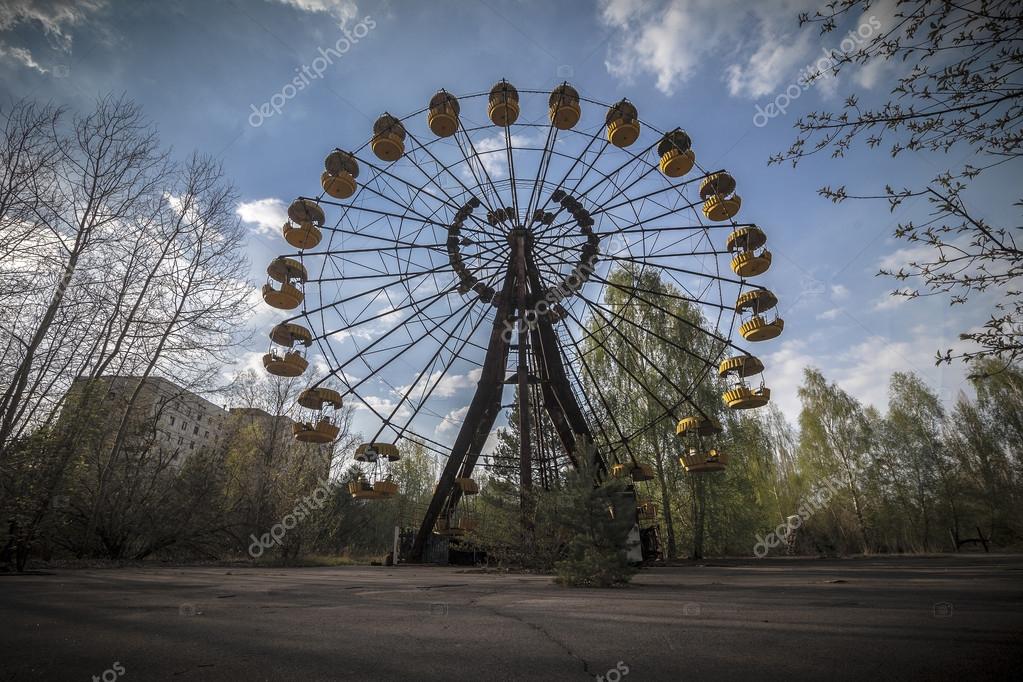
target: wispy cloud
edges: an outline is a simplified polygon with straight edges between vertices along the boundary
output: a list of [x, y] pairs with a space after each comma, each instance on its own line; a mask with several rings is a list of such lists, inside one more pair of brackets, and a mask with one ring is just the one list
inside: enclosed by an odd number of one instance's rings
[[[782, 0], [770, 3], [751, 3], [740, 0], [600, 0], [600, 20], [619, 31], [618, 39], [612, 41], [605, 64], [610, 74], [629, 82], [644, 74], [654, 75], [657, 89], [668, 96], [697, 75], [703, 83], [723, 80], [731, 96], [755, 99], [774, 94], [795, 81], [799, 71], [821, 56], [820, 50], [829, 48], [826, 40], [842, 41], [838, 31], [821, 38], [813, 28], [799, 27], [797, 17], [802, 12], [813, 14], [822, 4], [817, 0]], [[862, 67], [846, 65], [859, 86], [869, 88], [877, 84], [885, 65]], [[883, 26], [891, 26], [892, 0], [884, 0], [863, 14], [877, 15]], [[833, 90], [835, 79], [827, 79], [827, 91]], [[708, 71], [719, 67], [721, 72]]]
[[[461, 166], [460, 172], [464, 179], [474, 182], [474, 174], [481, 179], [485, 177], [484, 170], [491, 180], [499, 180], [508, 177], [507, 156], [505, 152], [508, 142], [504, 133], [499, 133], [492, 136], [474, 140], [473, 144], [476, 154], [468, 159], [468, 163]], [[511, 135], [510, 139], [512, 148], [526, 146], [529, 142], [529, 137], [522, 135]]]
[[[73, 40], [72, 33], [73, 28], [86, 22], [91, 16], [106, 6], [106, 0], [4, 0], [0, 5], [0, 34], [10, 32], [22, 25], [41, 27], [52, 48], [70, 54]], [[12, 45], [7, 42], [0, 42], [0, 60], [9, 60], [43, 74], [51, 73], [51, 69], [44, 67], [28, 48]]]
[[345, 26], [347, 22], [356, 17], [358, 10], [356, 3], [349, 0], [276, 0], [280, 3], [294, 7], [300, 11], [312, 13], [324, 13], [334, 18], [341, 27]]
[[0, 42], [0, 58], [7, 57], [16, 62], [21, 64], [26, 67], [37, 71], [42, 74], [47, 74], [49, 70], [41, 66], [34, 58], [29, 50], [24, 48], [9, 46]]
[[455, 430], [462, 425], [465, 415], [470, 407], [465, 406], [449, 412], [444, 416], [437, 428], [437, 434], [445, 434]]
[[768, 5], [731, 0], [662, 0], [658, 2], [640, 2], [636, 0], [601, 0], [601, 18], [604, 23], [620, 30], [620, 37], [611, 44], [606, 65], [609, 73], [625, 80], [631, 80], [644, 73], [655, 75], [657, 89], [669, 95], [697, 74], [706, 80], [705, 68], [712, 60], [721, 58], [723, 44], [728, 46], [736, 61], [725, 70], [730, 94], [757, 97], [774, 91], [809, 54], [809, 37], [796, 38], [795, 17], [814, 5], [808, 0], [788, 0]]
[[287, 213], [285, 204], [282, 200], [275, 198], [265, 198], [247, 202], [240, 202], [236, 208], [236, 213], [243, 222], [254, 226], [253, 231], [261, 235], [278, 235], [287, 219]]

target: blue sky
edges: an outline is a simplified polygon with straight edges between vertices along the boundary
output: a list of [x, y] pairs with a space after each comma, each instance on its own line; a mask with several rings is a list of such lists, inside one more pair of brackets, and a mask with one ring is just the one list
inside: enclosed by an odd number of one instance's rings
[[[766, 166], [768, 155], [788, 147], [798, 115], [822, 106], [835, 108], [854, 90], [867, 102], [884, 95], [904, 64], [888, 64], [850, 71], [802, 90], [786, 112], [755, 126], [753, 115], [796, 82], [802, 69], [874, 16], [881, 25], [891, 20], [892, 8], [883, 2], [821, 41], [813, 29], [798, 29], [797, 12], [817, 9], [811, 2], [668, 1], [604, 0], [598, 3], [533, 1], [384, 2], [337, 0], [236, 0], [232, 2], [116, 2], [101, 0], [10, 1], [0, 6], [0, 93], [4, 98], [32, 96], [86, 110], [98, 93], [123, 92], [140, 103], [181, 158], [194, 149], [219, 155], [243, 199], [238, 211], [251, 231], [249, 250], [256, 284], [272, 255], [290, 250], [278, 234], [281, 207], [298, 194], [316, 195], [323, 156], [334, 147], [350, 148], [367, 140], [375, 116], [386, 110], [403, 115], [420, 109], [441, 86], [457, 94], [481, 92], [503, 77], [523, 88], [548, 89], [567, 78], [586, 97], [608, 102], [626, 96], [638, 106], [642, 118], [663, 129], [685, 127], [704, 168], [726, 168], [737, 178], [745, 216], [765, 228], [776, 260], [763, 281], [779, 295], [787, 329], [780, 339], [757, 346], [775, 400], [792, 420], [798, 415], [797, 388], [804, 365], [815, 365], [863, 401], [884, 409], [890, 371], [917, 370], [947, 402], [964, 386], [962, 368], [934, 367], [934, 350], [954, 345], [958, 332], [985, 321], [987, 300], [952, 309], [940, 298], [901, 303], [887, 296], [892, 282], [873, 276], [882, 263], [897, 263], [908, 255], [890, 236], [896, 220], [926, 215], [924, 202], [909, 202], [892, 215], [883, 204], [851, 202], [836, 206], [816, 194], [821, 184], [846, 185], [851, 192], [874, 193], [885, 184], [919, 184], [967, 158], [968, 150], [955, 149], [946, 157], [920, 153], [889, 159], [884, 152], [855, 149], [844, 159], [810, 158], [795, 168]], [[252, 114], [322, 53], [354, 30], [359, 36], [346, 51], [268, 118]], [[1009, 201], [993, 202], [1013, 188], [1011, 176], [992, 174], [975, 196], [991, 220], [1008, 219]], [[471, 376], [454, 381], [435, 409], [454, 418], [471, 393]], [[259, 305], [251, 322], [262, 330], [277, 317]], [[258, 340], [238, 364], [254, 365], [265, 346]]]

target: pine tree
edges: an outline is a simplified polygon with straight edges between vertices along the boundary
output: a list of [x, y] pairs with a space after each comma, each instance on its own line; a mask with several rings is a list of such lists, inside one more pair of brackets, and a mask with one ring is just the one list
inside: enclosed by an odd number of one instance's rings
[[626, 555], [626, 542], [634, 521], [635, 500], [632, 494], [626, 491], [624, 482], [614, 478], [598, 486], [594, 486], [593, 448], [579, 448], [579, 469], [569, 475], [566, 487], [562, 492], [561, 521], [570, 533], [566, 558], [556, 563], [557, 582], [561, 585], [607, 587], [628, 582], [636, 570], [629, 565]]

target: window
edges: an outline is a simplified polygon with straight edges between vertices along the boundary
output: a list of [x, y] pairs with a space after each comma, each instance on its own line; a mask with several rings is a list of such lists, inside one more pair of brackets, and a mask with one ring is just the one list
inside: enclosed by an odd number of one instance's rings
[[199, 432], [199, 427], [200, 426], [196, 425], [193, 430], [193, 435], [197, 435]]
[[181, 425], [181, 429], [184, 430], [186, 430], [186, 426], [187, 426], [184, 420], [183, 420]]
[[183, 438], [184, 437], [180, 436], [178, 438], [178, 445], [182, 445], [183, 443]]
[[207, 429], [204, 434], [204, 438], [208, 439], [209, 435], [209, 431]]
[[175, 423], [176, 420], [174, 416], [171, 416], [170, 419], [170, 425], [174, 427]]
[[194, 450], [195, 446], [195, 443], [191, 441], [189, 449], [192, 450]]

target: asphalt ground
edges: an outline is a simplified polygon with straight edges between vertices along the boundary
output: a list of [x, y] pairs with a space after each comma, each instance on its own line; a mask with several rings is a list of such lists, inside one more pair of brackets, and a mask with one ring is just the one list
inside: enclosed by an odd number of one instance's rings
[[1023, 556], [959, 555], [954, 556], [712, 561], [644, 570], [627, 587], [607, 590], [561, 588], [546, 576], [486, 573], [458, 567], [220, 568], [162, 568], [42, 571], [27, 575], [0, 574], [0, 680], [486, 680], [778, 680], [1023, 680]]

